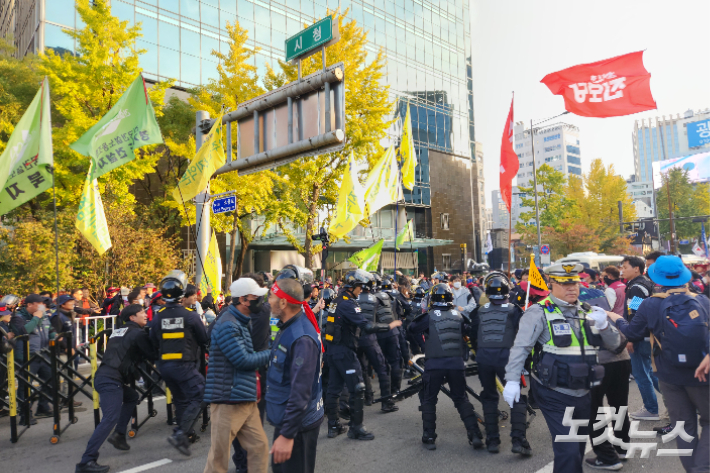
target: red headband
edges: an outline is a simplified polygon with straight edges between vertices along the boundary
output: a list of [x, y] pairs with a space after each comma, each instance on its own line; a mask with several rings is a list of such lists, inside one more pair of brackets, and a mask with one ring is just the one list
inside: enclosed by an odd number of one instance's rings
[[[297, 305], [302, 305], [305, 313], [307, 317], [314, 327], [319, 336], [321, 332], [314, 314], [310, 306], [307, 301], [298, 301], [280, 289], [276, 282], [272, 286], [271, 290], [274, 295], [281, 299], [283, 299], [292, 304]], [[324, 348], [322, 345], [322, 350], [324, 353]]]

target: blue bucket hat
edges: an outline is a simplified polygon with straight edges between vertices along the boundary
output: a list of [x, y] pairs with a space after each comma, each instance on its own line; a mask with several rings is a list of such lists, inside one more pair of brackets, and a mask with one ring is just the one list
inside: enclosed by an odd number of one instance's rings
[[652, 281], [657, 284], [663, 286], [683, 286], [691, 280], [692, 275], [689, 269], [685, 266], [680, 258], [676, 256], [662, 256], [657, 259], [655, 263], [649, 267], [648, 274]]

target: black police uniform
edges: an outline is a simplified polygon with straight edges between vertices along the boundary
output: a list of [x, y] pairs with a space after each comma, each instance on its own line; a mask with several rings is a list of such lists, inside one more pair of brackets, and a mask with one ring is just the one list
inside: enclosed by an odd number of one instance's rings
[[[147, 331], [134, 322], [128, 321], [120, 328], [113, 330], [106, 347], [102, 362], [95, 375], [94, 386], [100, 397], [100, 405], [103, 416], [92, 435], [76, 471], [83, 471], [81, 467], [98, 459], [100, 446], [107, 440], [119, 449], [126, 450], [125, 436], [128, 423], [139, 398], [138, 393], [128, 385], [140, 376], [136, 365], [145, 360], [154, 361], [158, 355], [150, 339]], [[115, 433], [109, 439], [109, 435], [115, 426]]]
[[[484, 305], [476, 308], [471, 315], [471, 331], [477, 339], [476, 359], [479, 379], [483, 388], [481, 395], [486, 433], [486, 443], [490, 451], [497, 453], [500, 440], [498, 424], [499, 416], [498, 406], [499, 400], [496, 377], [505, 380], [505, 367], [508, 361], [510, 349], [513, 345], [523, 311], [516, 305], [506, 299], [492, 300]], [[521, 395], [520, 401], [515, 403], [511, 413], [511, 437], [516, 441], [527, 444], [525, 437], [527, 425], [527, 413], [526, 396]]]
[[430, 311], [417, 317], [410, 325], [413, 334], [423, 334], [425, 338], [425, 369], [422, 377], [423, 385], [419, 393], [424, 431], [422, 441], [428, 449], [435, 449], [434, 443], [436, 438], [436, 405], [441, 387], [448, 382], [450, 392], [450, 396], [466, 428], [469, 441], [476, 449], [483, 445], [481, 432], [477, 424], [477, 416], [466, 394], [465, 366], [464, 361], [468, 354], [468, 350], [463, 339], [466, 320], [460, 312], [449, 307], [433, 307]]
[[[380, 386], [380, 396], [385, 397], [390, 395], [392, 387], [387, 365], [387, 361], [378, 340], [380, 333], [368, 333], [364, 331], [360, 331], [357, 350], [358, 359], [360, 360], [363, 371], [367, 371], [368, 363], [377, 375]], [[364, 288], [357, 300], [361, 311], [361, 316], [369, 323], [380, 322], [377, 315], [383, 315], [384, 312], [381, 299], [377, 297], [377, 294], [366, 292], [367, 288]], [[365, 376], [364, 380], [366, 388], [366, 395], [369, 403], [372, 398], [372, 388], [369, 376]], [[392, 321], [390, 308], [390, 318], [388, 323]]]
[[[401, 389], [402, 376], [401, 331], [398, 326], [388, 332], [377, 335], [378, 341], [389, 367], [392, 393], [397, 392]], [[390, 292], [382, 291], [375, 295], [380, 300], [382, 305], [378, 310], [381, 315], [378, 314], [378, 321], [385, 323], [401, 319], [403, 315], [403, 311], [400, 306], [399, 302]]]
[[198, 370], [200, 357], [208, 341], [205, 327], [198, 314], [174, 302], [168, 302], [154, 317], [151, 329], [151, 338], [160, 351], [158, 366], [161, 375], [171, 392], [176, 409], [176, 420], [178, 425], [176, 436], [182, 434], [189, 435], [193, 425], [200, 412], [200, 405], [202, 401], [205, 382], [203, 375]]
[[338, 399], [345, 384], [349, 392], [350, 418], [348, 436], [352, 438], [369, 440], [375, 437], [363, 428], [365, 385], [356, 353], [360, 329], [368, 333], [385, 332], [389, 330], [389, 325], [376, 323], [369, 321], [364, 317], [360, 306], [351, 293], [345, 289], [331, 305], [326, 321], [324, 340], [326, 348], [326, 359], [330, 370], [328, 388], [325, 405], [328, 421], [329, 437], [337, 436], [343, 429], [340, 425], [338, 418]]

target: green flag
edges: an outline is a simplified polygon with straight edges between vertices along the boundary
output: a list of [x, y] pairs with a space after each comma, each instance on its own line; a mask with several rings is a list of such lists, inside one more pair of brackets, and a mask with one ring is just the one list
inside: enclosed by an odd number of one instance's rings
[[103, 255], [112, 245], [97, 180], [90, 180], [91, 170], [92, 165], [91, 163], [82, 195], [77, 216], [77, 220], [75, 226], [94, 247], [100, 255]]
[[401, 245], [404, 243], [414, 241], [413, 224], [413, 220], [410, 219], [404, 229], [397, 235], [395, 244], [396, 250], [399, 250]]
[[143, 77], [139, 75], [110, 110], [78, 140], [69, 146], [80, 154], [91, 157], [93, 164], [92, 173], [89, 177], [91, 181], [134, 159], [135, 155], [133, 150], [146, 145], [163, 143], [161, 132], [155, 118], [154, 109], [148, 96]]
[[377, 243], [354, 254], [348, 260], [359, 267], [361, 269], [369, 272], [373, 271], [377, 271], [382, 250], [384, 241], [384, 239], [380, 239]]
[[0, 188], [4, 190], [0, 194], [0, 215], [3, 215], [52, 187], [53, 181], [52, 169], [53, 163], [53, 155], [51, 129], [49, 85], [46, 76], [39, 90], [28, 108], [16, 126], [0, 159]]

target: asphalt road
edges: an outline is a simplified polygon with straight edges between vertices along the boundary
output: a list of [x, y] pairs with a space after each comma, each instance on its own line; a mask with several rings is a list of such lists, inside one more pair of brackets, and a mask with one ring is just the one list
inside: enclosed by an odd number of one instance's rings
[[[528, 431], [528, 438], [534, 450], [533, 457], [523, 458], [510, 453], [509, 422], [501, 422], [502, 452], [495, 455], [484, 450], [474, 451], [468, 444], [464, 427], [451, 401], [445, 395], [439, 394], [437, 451], [426, 451], [421, 444], [421, 420], [416, 396], [399, 403], [399, 413], [381, 414], [378, 406], [366, 407], [365, 426], [376, 435], [375, 441], [353, 441], [344, 435], [328, 440], [326, 425], [321, 426], [316, 472], [360, 473], [367, 472], [412, 473], [414, 467], [417, 472], [461, 472], [468, 471], [532, 473], [552, 472], [552, 442], [540, 411]], [[25, 431], [16, 444], [9, 443], [9, 418], [0, 418], [0, 471], [16, 473], [73, 472], [93, 429], [91, 402], [87, 399], [80, 399], [85, 403], [77, 414], [78, 423], [70, 426], [62, 435], [59, 443], [53, 446], [49, 441], [52, 431], [52, 419], [40, 419], [37, 425]], [[143, 471], [154, 473], [202, 472], [204, 468], [210, 443], [209, 427], [197, 444], [193, 445], [191, 457], [182, 456], [167, 443], [166, 438], [172, 430], [166, 423], [165, 400], [156, 401], [158, 416], [148, 420], [129, 443], [132, 449], [128, 452], [117, 451], [108, 443], [102, 447], [99, 463], [111, 465], [111, 472], [139, 473]], [[646, 459], [631, 459], [624, 463], [624, 472], [667, 473], [683, 471], [678, 458], [652, 456]], [[638, 390], [633, 381], [630, 387], [630, 410], [636, 410], [641, 404]], [[477, 377], [468, 377], [468, 383], [479, 393], [480, 387]], [[641, 430], [649, 430], [661, 422], [641, 422]], [[140, 421], [147, 414], [146, 402], [139, 406]], [[267, 434], [271, 440], [273, 429], [267, 425]], [[480, 411], [480, 404], [474, 401], [475, 410]], [[67, 417], [65, 412], [61, 422], [66, 425]], [[659, 449], [665, 447], [657, 437]], [[667, 448], [676, 448], [673, 441]], [[230, 473], [235, 467], [230, 464]]]

